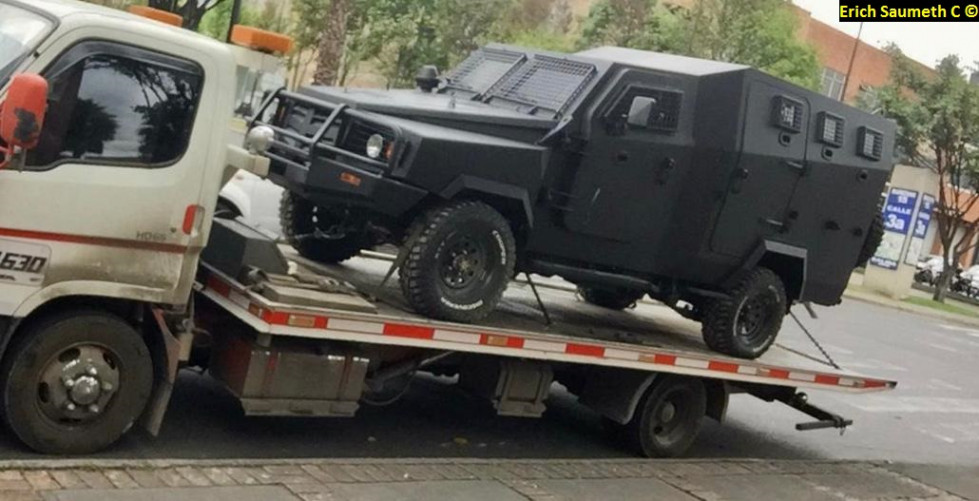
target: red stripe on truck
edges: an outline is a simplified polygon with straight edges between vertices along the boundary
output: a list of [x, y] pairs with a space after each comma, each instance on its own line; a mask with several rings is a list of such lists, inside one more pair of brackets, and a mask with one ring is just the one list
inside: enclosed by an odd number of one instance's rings
[[394, 324], [384, 324], [383, 331], [383, 335], [419, 339], [433, 339], [434, 335], [434, 328]]
[[709, 361], [708, 365], [708, 369], [716, 371], [732, 373], [737, 373], [739, 369], [740, 365], [735, 363], [724, 362], [716, 361]]
[[189, 247], [184, 245], [166, 243], [93, 236], [38, 231], [7, 228], [0, 228], [0, 236], [3, 236], [36, 240], [70, 243], [108, 247], [122, 248], [169, 253], [185, 253]]
[[566, 343], [565, 353], [586, 356], [603, 358], [605, 354], [605, 349], [599, 346], [573, 343]]

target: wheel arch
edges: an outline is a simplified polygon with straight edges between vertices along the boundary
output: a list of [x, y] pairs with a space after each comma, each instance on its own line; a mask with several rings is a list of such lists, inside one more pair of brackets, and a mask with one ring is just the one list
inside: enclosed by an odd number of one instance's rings
[[802, 300], [805, 296], [805, 290], [808, 273], [806, 249], [778, 242], [765, 240], [756, 248], [740, 270], [728, 281], [728, 285], [734, 283], [744, 273], [758, 267], [763, 267], [771, 270], [782, 280], [790, 305], [795, 301]]
[[522, 187], [466, 175], [458, 177], [438, 193], [442, 198], [451, 200], [465, 198], [479, 200], [491, 206], [502, 214], [510, 223], [515, 235], [521, 238], [534, 224], [534, 219], [530, 197], [528, 191]]

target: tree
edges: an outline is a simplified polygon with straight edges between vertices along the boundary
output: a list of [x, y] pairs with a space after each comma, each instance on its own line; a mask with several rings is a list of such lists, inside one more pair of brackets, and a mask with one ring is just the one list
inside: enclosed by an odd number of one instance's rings
[[343, 59], [345, 42], [347, 41], [347, 25], [353, 0], [331, 0], [327, 9], [322, 31], [319, 36], [318, 44], [317, 67], [313, 77], [314, 84], [329, 85], [337, 84]]
[[184, 20], [183, 27], [192, 30], [197, 31], [199, 25], [205, 14], [225, 2], [227, 0], [148, 0], [148, 5], [151, 7], [172, 12], [181, 16]]
[[796, 37], [797, 22], [787, 0], [695, 0], [689, 8], [661, 6], [656, 0], [599, 0], [591, 9], [585, 21], [581, 42], [582, 46], [614, 45], [667, 52], [696, 57], [749, 65], [808, 88], [815, 89], [819, 86], [820, 65], [814, 49]]
[[966, 219], [979, 200], [979, 149], [979, 88], [968, 83], [965, 69], [956, 55], [949, 55], [940, 61], [933, 76], [925, 76], [917, 65], [892, 45], [887, 49], [892, 57], [891, 82], [874, 93], [876, 111], [896, 121], [898, 126], [897, 148], [899, 156], [910, 164], [933, 169], [939, 178], [938, 200], [935, 209], [938, 236], [943, 248], [944, 267], [934, 294], [934, 299], [943, 303], [959, 259], [975, 246], [971, 242], [976, 230], [976, 222]]

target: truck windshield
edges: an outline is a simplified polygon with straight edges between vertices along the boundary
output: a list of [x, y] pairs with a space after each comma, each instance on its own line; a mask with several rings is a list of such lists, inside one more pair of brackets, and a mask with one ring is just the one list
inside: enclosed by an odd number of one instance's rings
[[13, 5], [0, 3], [0, 85], [4, 85], [11, 75], [17, 65], [21, 62], [49, 31], [52, 24], [42, 17]]
[[596, 74], [595, 66], [586, 62], [534, 53], [523, 53], [487, 47], [474, 52], [453, 71], [448, 76], [448, 89], [473, 93], [483, 102], [517, 108], [532, 114], [543, 112], [560, 116]]

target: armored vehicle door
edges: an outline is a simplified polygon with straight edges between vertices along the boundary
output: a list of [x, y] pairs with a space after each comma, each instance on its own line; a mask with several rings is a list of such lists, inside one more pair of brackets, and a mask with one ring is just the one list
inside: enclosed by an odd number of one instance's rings
[[654, 244], [660, 240], [669, 223], [670, 213], [679, 190], [674, 188], [678, 172], [689, 162], [692, 120], [683, 120], [692, 89], [684, 88], [684, 81], [677, 76], [637, 70], [624, 70], [610, 86], [610, 90], [590, 108], [588, 120], [590, 131], [570, 192], [570, 207], [565, 216], [565, 225], [573, 232], [624, 242]]
[[754, 80], [749, 87], [742, 130], [741, 151], [736, 164], [729, 172], [723, 204], [716, 221], [711, 241], [712, 251], [735, 256], [742, 256], [752, 251], [761, 239], [776, 236], [787, 229], [790, 222], [789, 205], [798, 182], [804, 172], [810, 105], [806, 99], [761, 80]]

